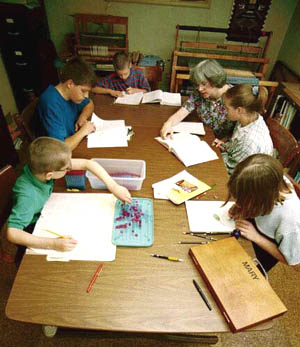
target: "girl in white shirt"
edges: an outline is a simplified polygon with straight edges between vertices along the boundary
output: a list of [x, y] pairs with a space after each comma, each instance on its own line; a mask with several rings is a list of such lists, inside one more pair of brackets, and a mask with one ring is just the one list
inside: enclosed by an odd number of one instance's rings
[[291, 185], [289, 181], [283, 177], [283, 170], [282, 166], [278, 160], [268, 155], [262, 154], [258, 154], [250, 156], [237, 165], [230, 178], [228, 184], [228, 193], [227, 203], [231, 197], [236, 201], [229, 211], [230, 216], [235, 219], [236, 228], [240, 230], [241, 235], [252, 242], [257, 257], [267, 272], [279, 261], [289, 265], [296, 265], [300, 263], [300, 201]]

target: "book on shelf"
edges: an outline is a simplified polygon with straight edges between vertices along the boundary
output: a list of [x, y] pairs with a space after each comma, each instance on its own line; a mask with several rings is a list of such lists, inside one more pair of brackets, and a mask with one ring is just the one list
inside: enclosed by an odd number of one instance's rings
[[138, 105], [141, 103], [160, 103], [161, 105], [174, 106], [181, 106], [181, 97], [180, 93], [172, 93], [164, 92], [160, 90], [156, 90], [151, 92], [145, 93], [126, 94], [122, 97], [118, 97], [115, 101], [116, 104]]
[[296, 182], [299, 183], [300, 183], [300, 172], [299, 170], [296, 174], [295, 179]]
[[216, 303], [227, 322], [232, 332], [236, 332], [268, 320], [283, 314], [287, 311], [285, 306], [250, 257], [239, 243], [234, 237], [230, 237], [204, 245], [196, 246], [190, 249], [189, 253], [196, 267], [203, 279]]
[[289, 129], [297, 112], [297, 108], [295, 107], [294, 103], [290, 102], [284, 95], [277, 95], [276, 99], [269, 117], [275, 117], [280, 119], [280, 124], [286, 128]]
[[201, 141], [198, 136], [187, 133], [177, 133], [173, 135], [173, 139], [169, 138], [165, 139], [165, 140], [160, 137], [154, 138], [171, 152], [186, 166], [190, 166], [209, 161], [218, 159], [217, 155], [205, 141]]

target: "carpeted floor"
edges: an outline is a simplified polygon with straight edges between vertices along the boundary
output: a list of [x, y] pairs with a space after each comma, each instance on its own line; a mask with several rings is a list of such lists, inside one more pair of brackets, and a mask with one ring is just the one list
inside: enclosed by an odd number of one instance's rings
[[[6, 318], [5, 313], [5, 307], [14, 278], [16, 274], [16, 269], [14, 264], [7, 264], [0, 261], [0, 268], [1, 277], [0, 282], [0, 303], [1, 307], [0, 324], [0, 346], [3, 347], [71, 347], [115, 347], [119, 346], [134, 347], [160, 347], [164, 346], [177, 347], [203, 346], [198, 343], [177, 342], [138, 337], [122, 337], [100, 336], [96, 332], [74, 331], [59, 329], [54, 338], [46, 338], [43, 334], [41, 327], [34, 325], [13, 321]], [[300, 333], [299, 326], [300, 310], [299, 306], [300, 300], [300, 270], [279, 264], [270, 272], [270, 282], [272, 286], [288, 308], [288, 312], [283, 316], [276, 319], [272, 328], [264, 331], [232, 334], [217, 334], [219, 341], [213, 346], [222, 347], [300, 347]]]

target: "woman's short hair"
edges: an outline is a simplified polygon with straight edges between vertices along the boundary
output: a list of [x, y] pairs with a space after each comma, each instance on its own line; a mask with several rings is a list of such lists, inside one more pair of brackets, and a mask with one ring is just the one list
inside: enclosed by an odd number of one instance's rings
[[214, 87], [220, 88], [224, 86], [226, 84], [227, 76], [225, 71], [222, 67], [217, 61], [212, 59], [213, 60], [204, 60], [197, 64], [192, 70], [192, 79], [195, 83], [200, 84], [200, 83], [204, 84], [208, 82]]
[[32, 142], [29, 147], [29, 166], [31, 170], [34, 174], [40, 174], [53, 171], [60, 170], [70, 163], [72, 152], [69, 146], [65, 143], [61, 141], [54, 138], [46, 137], [39, 137]]
[[245, 219], [269, 214], [273, 209], [275, 204], [280, 203], [285, 200], [281, 193], [284, 192], [290, 192], [290, 190], [283, 178], [283, 168], [280, 162], [274, 157], [264, 154], [254, 154], [245, 159], [236, 166], [227, 184], [228, 190], [228, 196], [225, 203], [227, 203], [232, 196], [236, 201], [235, 212], [237, 217]]

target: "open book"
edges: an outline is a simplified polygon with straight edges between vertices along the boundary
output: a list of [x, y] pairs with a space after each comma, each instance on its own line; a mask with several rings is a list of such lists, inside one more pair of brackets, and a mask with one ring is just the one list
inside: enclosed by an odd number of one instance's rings
[[205, 135], [205, 130], [202, 122], [181, 122], [174, 126], [172, 127], [174, 132], [183, 132], [188, 133], [201, 135]]
[[217, 155], [205, 141], [201, 141], [198, 136], [187, 133], [178, 133], [173, 135], [173, 139], [167, 139], [165, 140], [160, 137], [154, 138], [159, 142], [175, 155], [186, 167], [209, 161], [213, 160], [218, 159]]
[[153, 92], [144, 93], [126, 94], [122, 97], [118, 97], [115, 101], [116, 104], [138, 105], [141, 103], [160, 103], [161, 105], [176, 106], [181, 106], [181, 97], [180, 93], [172, 93], [164, 92], [161, 90], [151, 91]]

